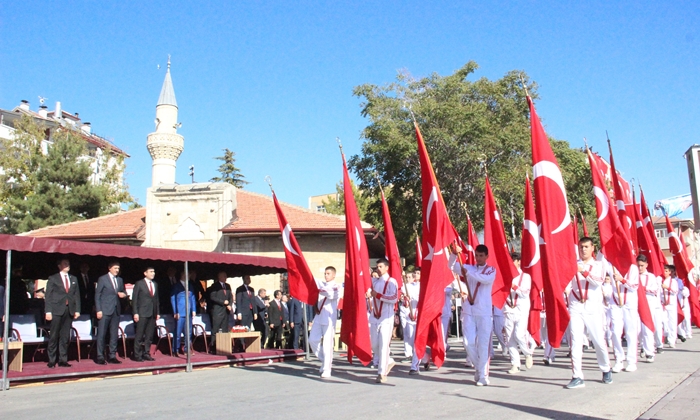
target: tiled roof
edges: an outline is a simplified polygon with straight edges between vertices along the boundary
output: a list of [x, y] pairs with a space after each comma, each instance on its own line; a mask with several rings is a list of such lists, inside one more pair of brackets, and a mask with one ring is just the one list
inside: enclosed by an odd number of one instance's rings
[[22, 236], [41, 237], [47, 237], [63, 239], [124, 239], [145, 240], [145, 223], [146, 209], [144, 207], [128, 211], [122, 211], [113, 214], [95, 218], [42, 228], [21, 234]]
[[[271, 197], [242, 190], [236, 190], [237, 201], [236, 218], [222, 229], [223, 233], [279, 232], [279, 225], [276, 214], [274, 204]], [[280, 202], [283, 211], [288, 222], [295, 232], [345, 232], [345, 217], [326, 213], [317, 212], [286, 203]], [[363, 229], [368, 230], [374, 230], [370, 224], [363, 222]]]

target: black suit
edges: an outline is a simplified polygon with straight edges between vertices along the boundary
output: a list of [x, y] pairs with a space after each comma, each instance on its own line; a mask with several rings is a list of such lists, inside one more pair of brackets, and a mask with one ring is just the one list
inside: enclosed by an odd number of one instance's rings
[[[228, 332], [229, 311], [228, 306], [232, 305], [233, 295], [230, 286], [226, 283], [215, 281], [208, 290], [210, 304], [209, 308], [212, 326], [210, 341], [212, 348], [215, 344], [217, 331]], [[224, 303], [226, 300], [228, 303]]]
[[290, 327], [291, 349], [299, 349], [299, 340], [300, 334], [303, 328], [303, 315], [302, 302], [297, 299], [293, 297], [288, 301]]
[[48, 347], [48, 353], [49, 363], [56, 363], [58, 349], [60, 363], [67, 363], [67, 353], [70, 337], [73, 318], [75, 314], [80, 312], [80, 295], [78, 282], [76, 276], [64, 274], [68, 276], [70, 285], [68, 291], [66, 291], [64, 280], [61, 272], [48, 277], [45, 293], [45, 312], [52, 315], [50, 327], [50, 337]]
[[255, 296], [253, 288], [244, 284], [236, 289], [236, 315], [241, 315], [241, 320], [237, 322], [239, 325], [246, 326], [250, 328], [254, 320], [254, 315], [258, 314], [257, 305], [254, 305], [254, 300]]
[[94, 305], [95, 291], [95, 283], [89, 277], [87, 274], [80, 273], [77, 277], [79, 285], [81, 305], [81, 314], [91, 314]]
[[106, 333], [109, 333], [109, 358], [112, 359], [116, 358], [119, 319], [121, 314], [121, 303], [117, 292], [125, 293], [123, 281], [120, 277], [115, 277], [116, 288], [109, 273], [99, 277], [96, 288], [94, 301], [96, 312], [102, 312], [102, 318], [98, 320], [97, 349], [97, 360], [104, 360], [104, 345]]
[[284, 321], [284, 309], [281, 301], [271, 300], [268, 310], [268, 321], [270, 328], [270, 334], [267, 345], [267, 348], [281, 348], [282, 342], [282, 336]]
[[133, 314], [139, 316], [139, 320], [136, 324], [136, 334], [134, 348], [134, 358], [138, 360], [143, 358], [144, 354], [150, 356], [150, 348], [155, 329], [156, 321], [160, 313], [158, 292], [158, 288], [155, 282], [151, 282], [153, 289], [152, 295], [145, 278], [137, 281], [133, 289], [132, 302]]
[[253, 303], [257, 310], [258, 316], [257, 320], [254, 320], [253, 324], [256, 332], [258, 330], [261, 334], [261, 346], [265, 346], [268, 335], [267, 316], [267, 308], [264, 301], [258, 296], [254, 296]]
[[158, 295], [160, 308], [162, 309], [164, 314], [172, 314], [172, 308], [170, 303], [171, 291], [173, 286], [177, 283], [179, 283], [179, 277], [174, 276], [172, 277], [165, 277], [157, 279], [156, 281], [159, 290]]

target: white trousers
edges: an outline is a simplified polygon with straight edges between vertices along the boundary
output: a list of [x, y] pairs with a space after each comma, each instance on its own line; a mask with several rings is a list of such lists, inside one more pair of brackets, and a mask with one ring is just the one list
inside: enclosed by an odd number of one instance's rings
[[442, 327], [445, 349], [447, 349], [448, 345], [448, 340], [450, 328], [451, 314], [451, 313], [446, 314], [444, 312], [441, 317]]
[[[629, 364], [637, 364], [637, 348], [638, 314], [636, 308], [620, 307], [615, 305], [610, 308], [612, 323], [612, 340], [615, 359], [617, 363], [621, 363], [626, 359]], [[626, 358], [622, 345], [622, 337], [623, 331], [627, 342], [627, 347]]]
[[328, 372], [330, 375], [333, 356], [335, 333], [335, 329], [333, 325], [321, 325], [318, 323], [313, 323], [312, 327], [309, 333], [309, 345], [316, 356], [320, 360], [322, 365], [320, 371], [324, 373]]
[[602, 372], [606, 372], [610, 371], [610, 364], [607, 345], [605, 341], [601, 315], [600, 311], [588, 311], [584, 308], [570, 311], [570, 322], [569, 326], [571, 333], [571, 349], [572, 371], [573, 377], [583, 379], [582, 363], [583, 347], [586, 328], [595, 348], [597, 360], [599, 367]]
[[692, 338], [691, 317], [689, 302], [688, 298], [684, 298], [682, 309], [682, 314], [683, 312], [684, 319], [678, 326], [678, 335], [685, 338]]
[[403, 326], [403, 330], [404, 350], [405, 357], [412, 357], [414, 353], [414, 343], [415, 337], [416, 325], [415, 321], [406, 321]]
[[642, 347], [646, 355], [654, 355], [656, 348], [662, 347], [662, 341], [663, 327], [662, 323], [663, 313], [662, 308], [649, 305], [655, 331], [653, 332], [642, 323], [640, 321], [641, 327], [641, 337]]
[[505, 316], [497, 315], [493, 315], [493, 331], [498, 341], [501, 345], [504, 350], [507, 346], [506, 340], [503, 334], [503, 330], [505, 325]]
[[374, 322], [370, 323], [370, 336], [375, 362], [378, 368], [378, 374], [383, 376], [386, 375], [388, 365], [395, 361], [390, 356], [390, 344], [392, 336], [393, 324], [393, 316], [381, 322]]
[[507, 312], [505, 315], [505, 326], [504, 324], [505, 333], [504, 337], [507, 342], [506, 346], [510, 357], [511, 365], [513, 366], [520, 367], [521, 365], [520, 355], [518, 351], [519, 347], [525, 356], [531, 356], [532, 354], [531, 350], [528, 344], [527, 323], [528, 319], [518, 312], [514, 313]]
[[664, 307], [664, 314], [662, 322], [664, 333], [670, 345], [675, 346], [677, 338], [678, 316], [677, 310], [677, 306], [673, 305], [669, 305]]
[[465, 334], [467, 342], [467, 354], [469, 359], [475, 365], [475, 377], [477, 380], [487, 378], [489, 374], [488, 370], [489, 358], [489, 351], [491, 347], [492, 325], [492, 316], [476, 316], [472, 315], [466, 318], [465, 327]]

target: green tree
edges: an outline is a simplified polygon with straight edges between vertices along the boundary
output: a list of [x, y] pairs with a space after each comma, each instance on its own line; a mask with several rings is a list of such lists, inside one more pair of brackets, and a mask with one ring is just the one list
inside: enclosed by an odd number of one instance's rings
[[59, 128], [53, 132], [52, 143], [44, 155], [41, 149], [41, 140], [48, 138], [48, 128], [38, 124], [29, 116], [24, 116], [16, 124], [13, 139], [0, 139], [0, 146], [4, 151], [0, 156], [0, 166], [4, 170], [0, 177], [0, 192], [2, 199], [0, 214], [4, 222], [2, 232], [13, 233], [22, 232], [52, 225], [90, 218], [117, 211], [121, 203], [129, 203], [133, 200], [120, 180], [124, 159], [117, 159], [107, 164], [112, 151], [106, 150], [101, 180], [92, 182], [91, 160], [87, 158], [86, 142], [74, 130]]
[[[357, 185], [351, 181], [351, 186], [357, 207], [359, 216], [362, 221], [365, 221], [377, 227], [376, 219], [372, 218], [375, 214], [369, 209], [374, 200], [366, 193], [358, 189]], [[322, 203], [327, 213], [341, 215], [345, 215], [344, 190], [342, 180], [336, 184], [336, 195], [338, 199], [329, 198], [328, 200], [324, 199]]]
[[233, 185], [237, 188], [243, 188], [244, 185], [249, 184], [249, 182], [245, 180], [239, 168], [235, 164], [235, 153], [225, 147], [223, 156], [215, 157], [215, 159], [223, 162], [218, 169], [220, 176], [211, 178], [211, 182], [224, 182]]
[[[392, 194], [387, 198], [392, 214], [392, 220], [402, 256], [414, 256], [415, 229], [420, 231], [421, 197], [420, 168], [411, 111], [418, 122], [435, 170], [452, 221], [461, 233], [466, 231], [465, 207], [478, 231], [483, 227], [484, 197], [484, 176], [488, 173], [497, 202], [501, 209], [508, 237], [513, 227], [518, 237], [522, 226], [525, 175], [531, 172], [531, 154], [528, 104], [522, 84], [524, 79], [533, 98], [537, 99], [537, 85], [522, 71], [510, 71], [497, 81], [484, 78], [474, 81], [466, 80], [477, 68], [476, 62], [469, 62], [450, 76], [431, 75], [417, 80], [405, 72], [399, 74], [396, 81], [383, 86], [368, 84], [355, 87], [354, 95], [362, 99], [362, 115], [370, 120], [362, 135], [364, 141], [360, 155], [353, 156], [350, 163], [360, 182], [360, 188], [372, 198], [368, 220], [381, 218], [375, 173], [379, 174], [381, 182], [392, 187]], [[585, 165], [585, 155], [579, 150], [570, 149], [567, 142], [551, 140], [560, 162], [568, 190], [582, 195], [572, 202], [582, 205], [590, 195], [590, 182], [584, 185], [580, 183], [586, 176], [580, 165]]]

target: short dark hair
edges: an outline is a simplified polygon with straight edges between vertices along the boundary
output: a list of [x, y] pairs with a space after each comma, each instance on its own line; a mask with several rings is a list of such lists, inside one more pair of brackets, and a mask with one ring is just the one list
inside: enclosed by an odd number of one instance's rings
[[593, 239], [591, 237], [585, 236], [581, 238], [580, 239], [578, 243], [580, 245], [581, 245], [585, 243], [589, 243], [593, 245], [594, 243]]
[[108, 263], [108, 269], [112, 268], [114, 266], [120, 266], [120, 265], [119, 261], [113, 260]]
[[278, 296], [281, 296], [281, 291], [279, 290], [275, 290], [273, 294], [273, 295], [276, 299]]
[[489, 251], [487, 246], [483, 244], [479, 244], [475, 249], [475, 253], [482, 253], [488, 255], [489, 253]]
[[336, 273], [336, 268], [332, 266], [327, 266], [324, 270], [324, 272], [328, 270], [333, 271], [331, 272]]
[[152, 266], [146, 266], [144, 269], [144, 273], [149, 270], [153, 270], [155, 271], [154, 267]]
[[376, 263], [377, 265], [381, 263], [388, 266], [389, 265], [389, 261], [385, 258], [379, 258]]
[[643, 254], [641, 254], [637, 256], [636, 261], [639, 262], [643, 262], [647, 263], [647, 257]]
[[517, 252], [512, 252], [511, 255], [511, 259], [515, 261], [520, 261], [521, 259], [521, 254]]
[[675, 270], [675, 266], [670, 264], [666, 264], [665, 266], [664, 264], [664, 268], [671, 270]]

